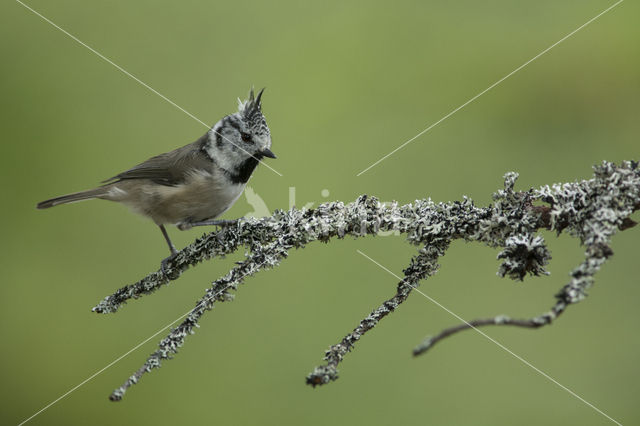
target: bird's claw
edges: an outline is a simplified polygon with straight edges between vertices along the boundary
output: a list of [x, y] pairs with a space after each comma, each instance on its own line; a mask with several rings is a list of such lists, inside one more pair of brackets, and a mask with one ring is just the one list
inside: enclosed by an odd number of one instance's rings
[[173, 252], [170, 256], [166, 258], [161, 261], [161, 270], [164, 276], [170, 279], [176, 279], [180, 274], [180, 270], [175, 268], [171, 268], [171, 265], [170, 265], [177, 256], [178, 252]]

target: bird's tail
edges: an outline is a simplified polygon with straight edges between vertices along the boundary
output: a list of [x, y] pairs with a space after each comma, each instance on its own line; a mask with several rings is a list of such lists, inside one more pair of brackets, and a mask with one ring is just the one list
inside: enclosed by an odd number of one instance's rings
[[37, 209], [44, 209], [56, 206], [57, 205], [71, 203], [91, 199], [98, 198], [107, 194], [108, 190], [103, 187], [99, 187], [94, 189], [78, 192], [54, 198], [43, 201], [37, 204]]

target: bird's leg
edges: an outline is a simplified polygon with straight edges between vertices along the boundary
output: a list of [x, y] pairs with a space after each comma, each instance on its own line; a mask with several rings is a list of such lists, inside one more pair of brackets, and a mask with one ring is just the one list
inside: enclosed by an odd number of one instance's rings
[[186, 230], [196, 226], [222, 226], [220, 227], [229, 226], [238, 223], [238, 219], [233, 220], [210, 220], [198, 222], [185, 222], [178, 225], [179, 230]]
[[163, 224], [160, 224], [159, 227], [167, 243], [172, 254], [174, 257], [177, 253], [177, 251], [170, 238]]
[[168, 262], [169, 262], [174, 259], [178, 252], [177, 251], [175, 247], [171, 241], [169, 236], [163, 224], [160, 224], [159, 227], [168, 245], [171, 252], [171, 255], [163, 260], [162, 259], [161, 266], [162, 270], [166, 275], [166, 269]]

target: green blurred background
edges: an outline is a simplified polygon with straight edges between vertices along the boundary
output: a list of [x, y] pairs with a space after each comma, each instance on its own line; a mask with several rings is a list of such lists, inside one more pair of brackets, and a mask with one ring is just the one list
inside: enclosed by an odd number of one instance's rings
[[[632, 1], [623, 3], [365, 174], [357, 173], [614, 3], [604, 0], [352, 2], [70, 1], [30, 0], [28, 4], [208, 124], [235, 110], [237, 97], [245, 97], [250, 86], [267, 87], [264, 104], [278, 160], [269, 162], [283, 177], [260, 166], [249, 183], [270, 209], [289, 207], [289, 187], [296, 187], [296, 205], [331, 200], [349, 201], [364, 193], [403, 203], [426, 197], [445, 202], [467, 195], [485, 206], [508, 170], [520, 172], [519, 188], [590, 177], [593, 163], [638, 159], [640, 92], [639, 5]], [[417, 249], [392, 236], [316, 244], [294, 253], [280, 266], [247, 279], [233, 303], [221, 304], [201, 320], [201, 327], [175, 358], [147, 376], [116, 405], [106, 397], [152, 353], [165, 331], [33, 419], [33, 425], [196, 424], [323, 424], [416, 425], [610, 424], [609, 420], [475, 332], [467, 332], [444, 342], [422, 358], [412, 359], [410, 350], [424, 337], [459, 321], [418, 294], [366, 336], [342, 364], [340, 380], [315, 390], [304, 385], [304, 376], [320, 363], [326, 347], [337, 342], [377, 305], [395, 292], [396, 279], [355, 252], [359, 249], [399, 275]], [[156, 269], [168, 251], [156, 226], [119, 205], [97, 201], [36, 212], [39, 200], [89, 187], [151, 156], [197, 139], [205, 128], [17, 3], [8, 0], [0, 6], [2, 156], [1, 339], [0, 424], [19, 423], [190, 309], [212, 280], [224, 274], [242, 254], [202, 264], [156, 294], [128, 304], [116, 314], [99, 316], [89, 311], [102, 297]], [[536, 331], [492, 328], [485, 332], [623, 424], [639, 424], [638, 251], [639, 228], [615, 236], [614, 256], [601, 272], [588, 300], [570, 308], [553, 326]], [[496, 277], [495, 249], [455, 242], [442, 260], [442, 270], [421, 289], [466, 320], [500, 313], [524, 318], [547, 310], [583, 253], [576, 240], [545, 233], [554, 256], [550, 276], [517, 283]], [[181, 247], [205, 230], [178, 231], [168, 230]], [[242, 197], [225, 217], [240, 217], [253, 209]]]

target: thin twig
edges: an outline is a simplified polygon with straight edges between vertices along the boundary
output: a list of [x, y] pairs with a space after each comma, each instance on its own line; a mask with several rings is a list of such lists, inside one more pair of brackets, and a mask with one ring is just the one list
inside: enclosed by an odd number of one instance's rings
[[548, 323], [537, 321], [537, 318], [527, 319], [513, 319], [503, 315], [500, 315], [492, 318], [480, 319], [473, 320], [459, 325], [444, 329], [437, 335], [432, 337], [428, 337], [419, 345], [413, 350], [413, 355], [417, 356], [422, 354], [433, 347], [436, 343], [461, 331], [477, 328], [490, 325], [507, 325], [534, 329], [545, 325]]

